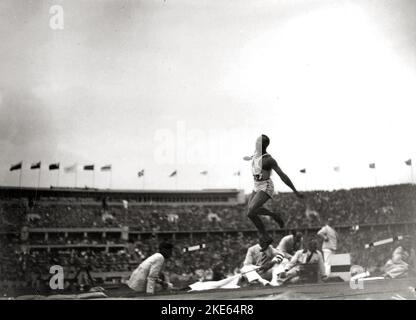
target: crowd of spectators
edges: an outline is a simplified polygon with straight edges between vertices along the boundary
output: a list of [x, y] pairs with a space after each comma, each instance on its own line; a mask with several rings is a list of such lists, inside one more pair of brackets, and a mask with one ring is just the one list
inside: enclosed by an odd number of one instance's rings
[[[160, 205], [130, 205], [128, 209], [121, 205], [114, 205], [67, 203], [44, 203], [40, 201], [29, 206], [22, 201], [0, 200], [0, 228], [5, 231], [24, 227], [66, 227], [70, 228], [85, 227], [119, 227], [127, 225], [133, 230], [147, 232], [154, 235], [132, 241], [131, 236], [129, 242], [116, 237], [104, 238], [88, 236], [75, 237], [65, 237], [59, 234], [48, 238], [40, 237], [31, 237], [25, 241], [34, 244], [98, 244], [125, 243], [125, 249], [116, 248], [112, 251], [91, 248], [87, 249], [37, 250], [23, 251], [20, 237], [3, 237], [0, 243], [0, 283], [22, 283], [27, 286], [38, 286], [41, 275], [48, 275], [48, 267], [55, 264], [74, 270], [84, 263], [94, 272], [131, 271], [144, 259], [156, 251], [158, 240], [155, 234], [159, 231], [207, 231], [199, 234], [177, 236], [174, 242], [177, 249], [173, 257], [165, 266], [173, 281], [192, 278], [211, 280], [216, 273], [225, 276], [236, 272], [244, 259], [247, 248], [257, 241], [257, 234], [246, 230], [254, 230], [251, 221], [245, 217], [246, 205], [178, 205], [174, 206]], [[363, 249], [366, 243], [401, 234], [414, 233], [416, 200], [416, 187], [411, 185], [398, 185], [385, 187], [330, 191], [316, 191], [307, 193], [307, 199], [304, 203], [289, 193], [278, 194], [270, 205], [272, 210], [282, 211], [288, 229], [307, 229], [308, 236], [315, 234], [317, 227], [322, 225], [328, 217], [332, 217], [339, 236], [339, 245], [338, 252], [351, 252], [352, 263], [368, 267], [373, 272], [378, 272], [390, 256], [395, 244], [382, 246], [369, 249]], [[189, 245], [205, 243], [207, 248], [194, 252], [182, 253], [181, 248]], [[276, 242], [288, 230], [275, 233]], [[270, 222], [269, 228], [275, 226]]]
[[[80, 204], [75, 202], [71, 204], [47, 203], [37, 202], [31, 208], [19, 203], [10, 203], [2, 201], [0, 208], [0, 219], [3, 227], [20, 227], [25, 225], [31, 227], [89, 227], [120, 227], [127, 224], [131, 230], [146, 231], [184, 231], [231, 230], [254, 229], [251, 221], [246, 218], [246, 205], [181, 205], [177, 206], [161, 205], [130, 205], [128, 209], [123, 208], [121, 202], [116, 205], [106, 205], [104, 209], [99, 201], [95, 204]], [[276, 195], [269, 205], [272, 210], [282, 212], [288, 228], [305, 228], [319, 225], [329, 217], [332, 217], [335, 225], [355, 225], [415, 221], [414, 213], [416, 206], [416, 186], [410, 185], [394, 185], [382, 187], [331, 191], [318, 191], [308, 192], [306, 201], [299, 200], [291, 193], [283, 193]], [[315, 215], [307, 215], [311, 211]]]
[[325, 221], [328, 217], [332, 217], [335, 225], [355, 225], [415, 221], [416, 199], [416, 186], [412, 185], [393, 185], [389, 186], [368, 188], [360, 188], [348, 190], [324, 191], [315, 191], [307, 194], [308, 209], [315, 211], [318, 215], [318, 219], [312, 220], [305, 219], [299, 212], [305, 211], [304, 204], [293, 197], [276, 196], [273, 205], [274, 209], [284, 211], [288, 225], [292, 225], [298, 227], [296, 228], [319, 224], [321, 221]]
[[[87, 266], [91, 272], [111, 272], [124, 271], [127, 275], [138, 266], [141, 261], [155, 252], [161, 239], [153, 236], [146, 239], [126, 242], [126, 248], [109, 251], [91, 249], [75, 250], [71, 249], [53, 250], [49, 252], [45, 250], [35, 250], [28, 252], [24, 252], [19, 249], [18, 242], [12, 242], [4, 243], [0, 255], [0, 284], [13, 282], [28, 287], [36, 287], [49, 276], [49, 267], [53, 265], [63, 265], [66, 275], [73, 276], [83, 266]], [[165, 270], [173, 283], [179, 283], [202, 280], [213, 280], [216, 273], [218, 279], [236, 273], [241, 267], [248, 248], [257, 242], [257, 234], [237, 233], [212, 233], [197, 235], [192, 238], [170, 239], [175, 245], [173, 257], [166, 262]], [[345, 228], [338, 230], [339, 236], [339, 244], [338, 253], [351, 253], [352, 265], [360, 265], [366, 268], [373, 274], [381, 274], [383, 266], [390, 257], [394, 249], [398, 244], [394, 243], [368, 249], [363, 248], [366, 243], [395, 236], [414, 232], [415, 226], [411, 230], [402, 225], [392, 227], [388, 226], [373, 227], [370, 233], [369, 227], [355, 230]], [[206, 243], [206, 248], [191, 252], [183, 253], [182, 250], [185, 246]], [[310, 230], [304, 235], [306, 242], [317, 234], [315, 230]], [[285, 234], [277, 234], [273, 245], [277, 245], [279, 240]]]
[[[246, 205], [181, 205], [177, 206], [161, 205], [143, 205], [137, 206], [131, 205], [128, 209], [124, 209], [120, 202], [118, 205], [109, 205], [103, 208], [100, 202], [93, 204], [44, 203], [40, 201], [29, 208], [21, 203], [2, 201], [0, 208], [0, 219], [3, 227], [12, 226], [20, 227], [24, 225], [31, 227], [89, 227], [120, 227], [127, 224], [131, 230], [146, 231], [166, 231], [231, 230], [254, 229], [250, 220], [245, 218], [246, 214]], [[288, 228], [305, 228], [319, 225], [329, 217], [332, 217], [335, 225], [371, 224], [415, 221], [414, 213], [416, 206], [416, 187], [412, 185], [394, 185], [392, 186], [331, 191], [319, 191], [307, 192], [307, 202], [298, 199], [291, 193], [283, 193], [276, 195], [269, 205], [272, 210], [282, 212]], [[307, 217], [308, 212], [315, 214]]]

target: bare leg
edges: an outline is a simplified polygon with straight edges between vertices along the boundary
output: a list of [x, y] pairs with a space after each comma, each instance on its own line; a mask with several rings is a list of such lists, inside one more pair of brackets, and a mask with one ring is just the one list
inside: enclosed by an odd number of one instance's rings
[[280, 228], [284, 228], [285, 225], [283, 220], [282, 218], [282, 214], [278, 212], [273, 212], [263, 207], [259, 207], [261, 208], [257, 209], [257, 214], [260, 215], [264, 215], [272, 217], [278, 224]]
[[270, 243], [272, 239], [268, 234], [258, 212], [259, 208], [261, 208], [263, 204], [271, 198], [264, 192], [260, 191], [252, 196], [252, 197], [248, 205], [248, 212], [247, 214], [249, 218], [254, 224], [261, 235], [265, 241], [261, 245], [263, 249], [267, 248]]

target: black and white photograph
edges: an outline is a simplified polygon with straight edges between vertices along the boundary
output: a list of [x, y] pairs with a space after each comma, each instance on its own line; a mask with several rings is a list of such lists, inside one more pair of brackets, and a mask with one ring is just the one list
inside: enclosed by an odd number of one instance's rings
[[281, 300], [416, 300], [416, 143], [416, 0], [14, 0], [0, 1], [0, 300], [7, 305], [16, 300], [104, 300], [111, 304], [118, 300], [141, 305], [158, 299], [159, 305], [147, 305], [160, 319], [209, 317], [260, 318], [258, 303], [284, 308]]

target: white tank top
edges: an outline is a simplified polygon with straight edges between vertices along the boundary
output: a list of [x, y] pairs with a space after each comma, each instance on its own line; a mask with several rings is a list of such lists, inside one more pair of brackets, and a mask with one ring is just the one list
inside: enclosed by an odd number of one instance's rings
[[262, 155], [256, 156], [255, 154], [252, 159], [252, 173], [255, 178], [255, 180], [262, 180], [262, 174], [263, 170], [262, 165], [262, 160], [264, 156], [269, 155], [266, 153]]

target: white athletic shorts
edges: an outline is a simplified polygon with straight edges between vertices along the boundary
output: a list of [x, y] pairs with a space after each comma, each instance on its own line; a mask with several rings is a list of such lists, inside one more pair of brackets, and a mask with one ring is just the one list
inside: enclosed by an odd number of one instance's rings
[[274, 185], [272, 180], [270, 179], [266, 179], [268, 180], [260, 181], [254, 181], [254, 192], [262, 191], [269, 195], [272, 199], [272, 197], [274, 193]]

